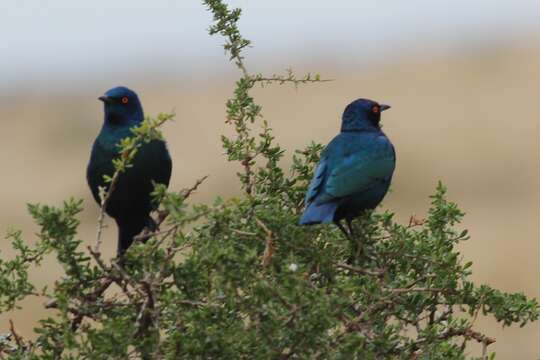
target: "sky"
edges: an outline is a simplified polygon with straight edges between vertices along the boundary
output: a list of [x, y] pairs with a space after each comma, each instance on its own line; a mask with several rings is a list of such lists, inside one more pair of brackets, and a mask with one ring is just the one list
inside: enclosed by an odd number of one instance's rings
[[[211, 15], [198, 0], [96, 0], [87, 2], [67, 0], [0, 0], [0, 32], [3, 36], [0, 45], [0, 88], [8, 88], [34, 81], [45, 83], [68, 81], [83, 81], [114, 72], [147, 71], [151, 72], [170, 67], [186, 72], [228, 65], [223, 60], [220, 37], [209, 38], [206, 31], [211, 22]], [[348, 65], [363, 61], [398, 56], [412, 49], [468, 47], [472, 49], [507, 42], [539, 33], [540, 0], [379, 0], [237, 0], [227, 2], [233, 6], [240, 6], [244, 11], [240, 25], [243, 35], [254, 42], [255, 47], [248, 52], [251, 63], [279, 63], [285, 54], [288, 62], [293, 62], [297, 59], [328, 60]]]

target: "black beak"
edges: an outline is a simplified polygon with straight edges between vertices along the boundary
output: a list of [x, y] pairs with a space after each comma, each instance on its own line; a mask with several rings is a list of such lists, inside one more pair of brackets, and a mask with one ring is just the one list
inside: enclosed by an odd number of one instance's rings
[[391, 108], [391, 106], [389, 105], [381, 104], [380, 106], [380, 110], [381, 112], [387, 110]]
[[111, 103], [112, 101], [113, 100], [109, 97], [105, 96], [100, 96], [98, 99], [103, 102], [107, 104]]

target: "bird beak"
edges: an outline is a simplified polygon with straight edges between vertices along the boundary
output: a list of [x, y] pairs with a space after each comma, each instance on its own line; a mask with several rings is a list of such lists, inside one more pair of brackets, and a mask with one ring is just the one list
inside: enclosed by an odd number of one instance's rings
[[380, 105], [380, 110], [381, 112], [387, 110], [391, 108], [391, 106], [383, 104]]
[[100, 96], [98, 99], [103, 102], [107, 104], [111, 102], [111, 98], [106, 96]]

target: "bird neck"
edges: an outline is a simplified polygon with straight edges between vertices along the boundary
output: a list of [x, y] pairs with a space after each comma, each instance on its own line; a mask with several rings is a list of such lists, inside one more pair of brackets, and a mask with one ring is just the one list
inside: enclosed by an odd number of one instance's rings
[[342, 126], [341, 131], [343, 133], [355, 133], [374, 132], [381, 132], [381, 130], [380, 128], [370, 127], [359, 127], [349, 128], [347, 127], [343, 128]]
[[380, 130], [380, 114], [360, 114], [357, 112], [346, 111], [342, 116], [341, 129], [342, 132], [351, 131], [355, 132], [360, 131], [376, 131]]
[[130, 128], [135, 126], [139, 124], [143, 121], [143, 115], [138, 113], [134, 115], [112, 112], [105, 112], [104, 126], [114, 128], [122, 127], [126, 127]]
[[116, 150], [116, 147], [119, 141], [124, 138], [133, 136], [132, 128], [136, 127], [142, 122], [143, 118], [142, 116], [126, 116], [123, 114], [110, 113], [106, 112], [103, 124], [99, 137], [99, 141], [103, 147]]

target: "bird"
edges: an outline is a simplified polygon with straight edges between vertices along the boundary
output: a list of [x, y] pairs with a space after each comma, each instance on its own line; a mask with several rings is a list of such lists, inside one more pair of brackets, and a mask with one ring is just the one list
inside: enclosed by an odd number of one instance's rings
[[[132, 162], [132, 166], [120, 174], [106, 205], [105, 212], [116, 221], [118, 229], [117, 255], [120, 259], [136, 237], [146, 226], [152, 231], [156, 229], [156, 224], [149, 214], [156, 208], [151, 195], [154, 189], [154, 183], [168, 185], [170, 180], [172, 168], [172, 161], [166, 143], [162, 140], [155, 140], [142, 143]], [[115, 171], [113, 160], [119, 156], [119, 142], [124, 138], [135, 136], [130, 129], [141, 124], [144, 119], [143, 109], [140, 100], [135, 92], [124, 86], [119, 86], [111, 89], [97, 99], [102, 100], [104, 107], [104, 120], [100, 131], [93, 144], [86, 174], [88, 184], [95, 200], [101, 207], [100, 187], [107, 187], [104, 176], [112, 177]]]
[[[320, 160], [316, 167], [305, 197], [305, 208], [298, 224], [305, 225], [335, 223], [346, 236], [352, 236], [352, 221], [365, 211], [377, 207], [388, 191], [396, 164], [396, 158], [394, 146], [381, 129], [380, 122], [382, 112], [390, 108], [389, 105], [380, 104], [372, 100], [360, 98], [347, 105], [343, 113], [340, 133], [334, 137], [321, 153]], [[344, 218], [348, 227], [348, 233], [341, 223]]]

